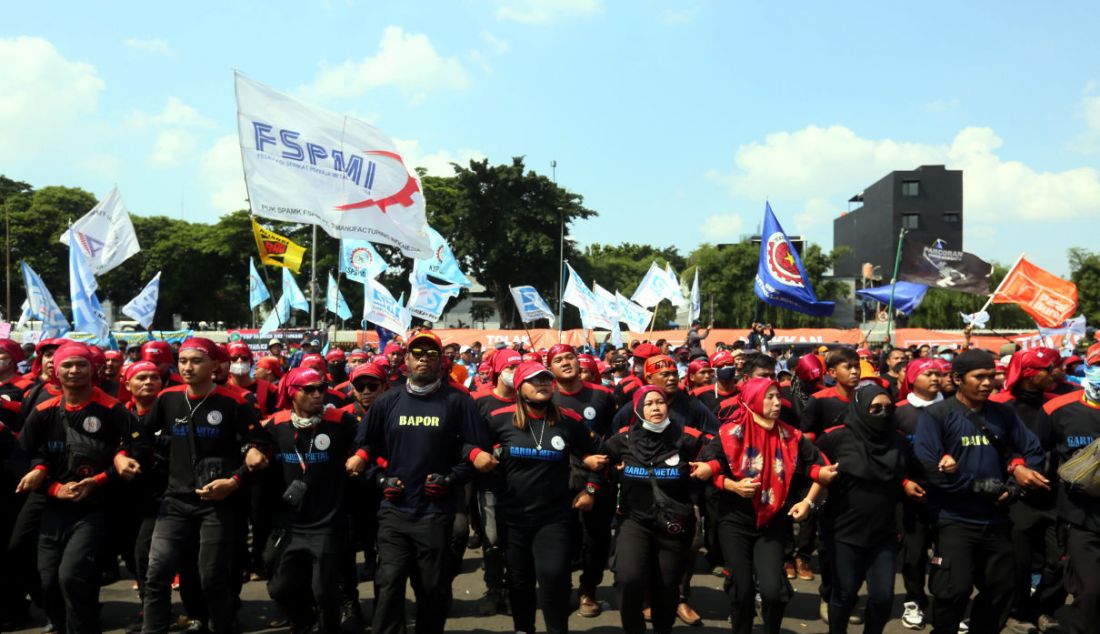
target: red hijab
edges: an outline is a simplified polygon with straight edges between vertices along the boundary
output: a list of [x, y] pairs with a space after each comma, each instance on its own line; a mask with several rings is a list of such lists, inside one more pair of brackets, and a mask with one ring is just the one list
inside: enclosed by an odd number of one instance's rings
[[740, 479], [751, 477], [757, 479], [762, 486], [752, 500], [757, 519], [757, 527], [764, 527], [777, 515], [784, 506], [798, 460], [798, 446], [801, 435], [800, 431], [776, 418], [773, 429], [767, 430], [755, 422], [752, 413], [763, 415], [764, 396], [771, 387], [779, 388], [778, 381], [766, 378], [756, 378], [746, 381], [741, 387], [741, 399], [744, 406], [739, 411], [739, 415], [733, 421], [722, 426], [719, 433], [724, 453], [735, 478]]

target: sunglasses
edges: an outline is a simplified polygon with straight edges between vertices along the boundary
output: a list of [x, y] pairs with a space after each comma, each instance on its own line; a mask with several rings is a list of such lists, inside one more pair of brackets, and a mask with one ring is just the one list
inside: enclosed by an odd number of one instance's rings
[[881, 414], [890, 412], [894, 409], [894, 405], [872, 404], [868, 409], [869, 414]]
[[377, 381], [359, 381], [352, 384], [358, 392], [373, 392], [377, 390], [381, 387], [381, 382]]
[[327, 385], [323, 384], [318, 385], [311, 385], [301, 386], [300, 390], [307, 394], [323, 394], [327, 392]]
[[426, 358], [430, 360], [437, 360], [440, 356], [440, 351], [435, 349], [409, 348], [408, 353], [416, 359]]

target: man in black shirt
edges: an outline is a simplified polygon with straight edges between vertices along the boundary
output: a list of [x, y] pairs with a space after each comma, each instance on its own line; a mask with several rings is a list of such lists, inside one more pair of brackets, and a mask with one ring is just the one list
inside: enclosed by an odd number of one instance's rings
[[404, 609], [406, 581], [416, 565], [418, 574], [416, 627], [418, 634], [433, 634], [444, 632], [454, 572], [448, 553], [457, 501], [455, 493], [474, 475], [474, 468], [463, 453], [467, 449], [489, 450], [485, 425], [469, 396], [447, 382], [441, 371], [442, 344], [435, 334], [424, 330], [409, 339], [405, 361], [409, 374], [404, 386], [387, 391], [367, 411], [361, 447], [346, 465], [351, 473], [361, 473], [374, 458], [367, 453], [374, 449], [387, 464], [374, 479], [384, 496], [379, 515], [379, 537], [380, 564], [376, 577], [376, 606], [372, 628], [375, 634], [395, 634], [405, 631]]
[[[236, 390], [213, 383], [220, 356], [215, 344], [208, 339], [196, 338], [186, 340], [179, 349], [179, 370], [185, 384], [162, 390], [148, 417], [145, 432], [169, 437], [169, 480], [152, 538], [144, 604], [143, 633], [164, 634], [171, 624], [171, 580], [179, 569], [182, 552], [198, 552], [199, 579], [209, 612], [208, 628], [215, 633], [229, 632], [234, 626], [236, 598], [231, 580], [235, 523], [240, 515], [234, 497], [251, 468], [267, 466], [261, 449], [267, 446], [267, 437], [258, 424], [255, 408]], [[242, 464], [240, 447], [244, 441], [251, 445]]]
[[289, 372], [280, 384], [280, 406], [290, 405], [265, 421], [263, 427], [271, 438], [274, 461], [282, 489], [281, 502], [277, 510], [275, 551], [276, 556], [267, 590], [289, 617], [292, 632], [308, 632], [317, 619], [319, 632], [340, 632], [340, 575], [348, 540], [344, 501], [347, 481], [345, 463], [354, 446], [356, 419], [345, 411], [324, 407], [325, 377], [312, 368], [299, 367]]

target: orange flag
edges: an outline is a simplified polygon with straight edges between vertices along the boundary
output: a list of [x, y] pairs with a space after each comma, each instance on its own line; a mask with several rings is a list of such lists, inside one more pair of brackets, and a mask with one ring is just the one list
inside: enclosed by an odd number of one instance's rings
[[992, 297], [992, 303], [1015, 303], [1035, 319], [1039, 326], [1049, 328], [1057, 327], [1072, 316], [1077, 306], [1077, 286], [1072, 282], [1061, 279], [1021, 257], [1017, 263], [1009, 272]]

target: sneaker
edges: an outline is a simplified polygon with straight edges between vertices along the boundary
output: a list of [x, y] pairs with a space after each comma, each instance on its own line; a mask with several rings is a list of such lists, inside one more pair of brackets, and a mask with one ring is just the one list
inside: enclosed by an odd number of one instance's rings
[[48, 621], [41, 631], [44, 634], [56, 634], [58, 631], [58, 627], [51, 622]]
[[496, 590], [487, 590], [478, 601], [478, 613], [482, 616], [492, 616], [497, 615], [500, 598], [500, 591]]
[[1040, 615], [1037, 623], [1039, 631], [1043, 634], [1062, 634], [1063, 630], [1056, 618], [1050, 615]]
[[797, 577], [802, 580], [809, 581], [814, 580], [814, 574], [808, 562], [800, 558], [796, 558], [795, 565]]
[[587, 594], [580, 594], [578, 610], [580, 616], [587, 618], [593, 618], [599, 616], [601, 610], [600, 606], [592, 597]]
[[819, 615], [823, 623], [827, 625], [829, 624], [828, 611], [828, 601], [820, 600]]
[[969, 627], [968, 620], [964, 620], [960, 622], [958, 630], [958, 634], [969, 634]]
[[863, 624], [863, 618], [858, 614], [854, 613], [850, 615], [848, 620], [849, 624], [858, 625]]
[[1037, 634], [1037, 629], [1034, 624], [1027, 621], [1011, 617], [1007, 620], [1005, 628], [1013, 634]]
[[905, 602], [903, 614], [901, 618], [902, 626], [908, 629], [919, 630], [923, 629], [925, 625], [924, 615], [916, 602]]
[[794, 562], [792, 561], [785, 561], [783, 565], [784, 572], [788, 580], [792, 580], [796, 578], [797, 575]]

